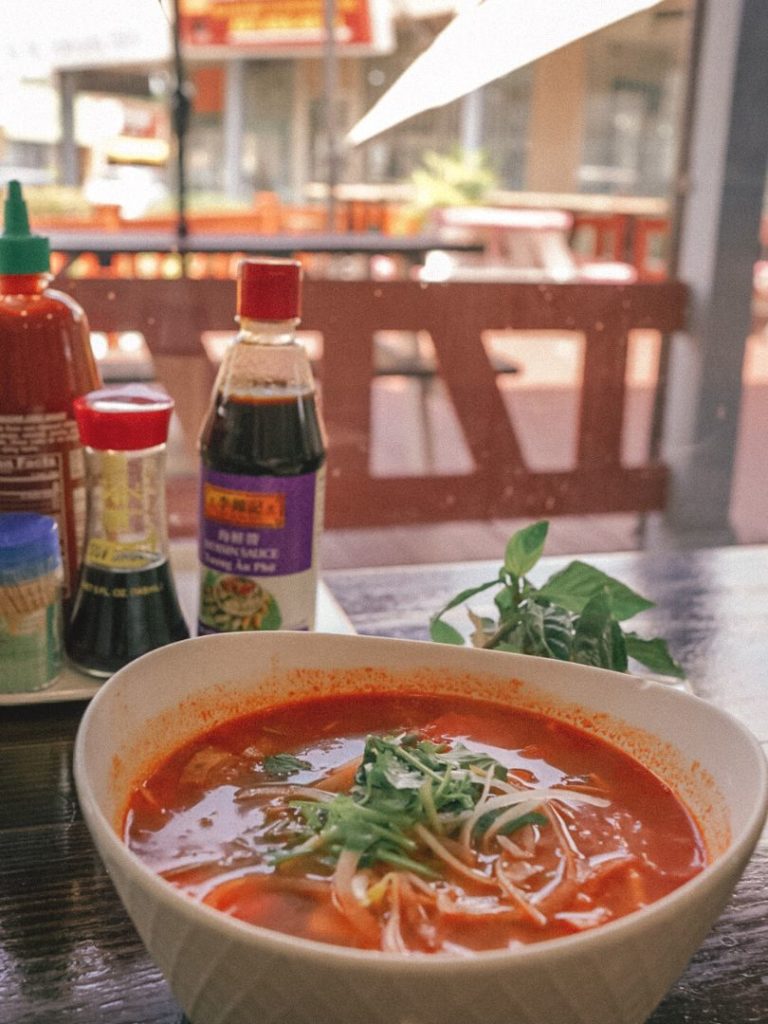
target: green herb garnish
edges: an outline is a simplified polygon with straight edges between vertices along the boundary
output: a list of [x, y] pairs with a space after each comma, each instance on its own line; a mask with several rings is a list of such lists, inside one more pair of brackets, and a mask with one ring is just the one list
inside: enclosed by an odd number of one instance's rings
[[[398, 736], [369, 736], [351, 790], [323, 800], [297, 799], [288, 802], [300, 818], [295, 844], [274, 856], [278, 863], [308, 854], [329, 856], [334, 862], [344, 849], [359, 853], [361, 868], [381, 861], [432, 878], [441, 876], [428, 864], [412, 855], [422, 847], [413, 831], [421, 825], [438, 837], [455, 834], [474, 810], [491, 780], [504, 781], [507, 777], [507, 769], [488, 754], [472, 752], [460, 743], [453, 747], [418, 738], [415, 734], [406, 733]], [[529, 823], [542, 824], [547, 820], [538, 815], [527, 813], [504, 825], [504, 835]], [[482, 832], [493, 823], [498, 813], [490, 812], [475, 824], [475, 832]]]
[[[500, 835], [508, 835], [527, 824], [535, 824], [541, 826], [548, 825], [548, 819], [541, 813], [535, 811], [521, 815], [506, 823], [498, 830]], [[481, 833], [490, 828], [494, 821], [499, 816], [500, 812], [489, 812], [480, 818], [476, 824], [475, 829], [476, 833]]]
[[263, 763], [263, 767], [266, 773], [273, 776], [286, 777], [312, 768], [311, 763], [307, 761], [286, 753], [282, 753], [274, 755], [270, 755], [265, 758]]
[[640, 612], [653, 607], [653, 603], [612, 577], [577, 559], [536, 588], [526, 576], [541, 557], [549, 526], [548, 521], [539, 521], [515, 533], [507, 543], [504, 561], [496, 578], [464, 590], [449, 601], [430, 621], [431, 638], [440, 643], [464, 644], [464, 636], [444, 619], [444, 614], [494, 586], [497, 618], [481, 617], [468, 610], [474, 629], [470, 641], [476, 646], [548, 657], [627, 672], [630, 657], [655, 673], [684, 678], [685, 672], [671, 655], [664, 640], [659, 638], [646, 639], [623, 629], [622, 623]]

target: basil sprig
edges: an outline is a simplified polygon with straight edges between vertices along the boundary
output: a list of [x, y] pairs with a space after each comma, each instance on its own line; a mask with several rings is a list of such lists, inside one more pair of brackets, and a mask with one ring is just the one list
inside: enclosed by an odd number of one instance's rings
[[627, 672], [630, 658], [656, 673], [684, 678], [685, 672], [670, 654], [666, 642], [660, 638], [647, 639], [624, 629], [622, 623], [655, 605], [624, 584], [587, 563], [576, 560], [554, 574], [540, 587], [533, 586], [527, 576], [542, 555], [549, 525], [548, 521], [539, 521], [516, 532], [507, 543], [504, 560], [496, 578], [460, 592], [430, 619], [430, 632], [432, 640], [443, 643], [464, 644], [464, 636], [444, 619], [444, 614], [494, 586], [497, 618], [480, 617], [467, 609], [473, 628], [470, 641], [476, 646], [553, 658]]

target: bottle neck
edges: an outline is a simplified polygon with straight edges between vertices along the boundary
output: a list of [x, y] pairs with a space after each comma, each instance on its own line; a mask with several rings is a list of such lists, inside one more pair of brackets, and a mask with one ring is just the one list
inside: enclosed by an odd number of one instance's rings
[[295, 333], [300, 320], [296, 318], [278, 321], [270, 320], [259, 320], [241, 315], [237, 317], [239, 324], [237, 340], [266, 345], [286, 345], [295, 342]]
[[46, 272], [37, 274], [26, 274], [0, 275], [0, 295], [36, 295], [41, 294], [45, 291], [52, 279], [52, 275]]

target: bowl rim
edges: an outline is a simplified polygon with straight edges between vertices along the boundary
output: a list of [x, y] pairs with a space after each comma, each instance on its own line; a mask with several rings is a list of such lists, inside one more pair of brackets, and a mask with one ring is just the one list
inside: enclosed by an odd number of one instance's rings
[[[623, 684], [665, 693], [665, 699], [697, 704], [709, 713], [725, 718], [738, 730], [755, 759], [757, 798], [737, 837], [701, 871], [668, 894], [642, 908], [593, 929], [518, 946], [478, 951], [466, 958], [449, 953], [422, 954], [386, 952], [325, 943], [242, 921], [192, 898], [158, 874], [125, 844], [101, 809], [91, 786], [85, 762], [85, 738], [106, 696], [119, 683], [112, 683], [139, 663], [162, 658], [168, 648], [208, 641], [220, 642], [223, 637], [261, 636], [257, 633], [232, 633], [191, 638], [150, 652], [130, 663], [109, 679], [91, 701], [80, 722], [75, 739], [73, 766], [78, 799], [91, 837], [101, 855], [103, 846], [129, 880], [149, 890], [161, 903], [173, 906], [189, 923], [200, 923], [218, 933], [220, 937], [248, 943], [255, 950], [267, 945], [287, 956], [324, 961], [328, 967], [373, 968], [386, 972], [442, 972], [449, 965], [454, 970], [480, 972], [543, 959], [568, 958], [579, 950], [595, 954], [625, 933], [640, 932], [667, 918], [676, 917], [699, 889], [714, 890], [723, 877], [732, 873], [734, 862], [744, 868], [760, 836], [768, 814], [768, 760], [761, 744], [743, 723], [731, 713], [694, 694], [645, 677], [574, 663], [559, 663], [573, 673], [620, 679]], [[302, 636], [326, 637], [343, 644], [364, 644], [368, 646], [427, 647], [427, 641], [373, 636], [314, 633]], [[509, 674], [524, 677], [523, 666], [533, 663], [538, 666], [549, 659], [513, 653], [464, 648], [465, 653], [502, 656], [521, 666], [521, 673], [513, 671]], [[272, 637], [281, 632], [296, 639], [285, 631], [271, 631]]]

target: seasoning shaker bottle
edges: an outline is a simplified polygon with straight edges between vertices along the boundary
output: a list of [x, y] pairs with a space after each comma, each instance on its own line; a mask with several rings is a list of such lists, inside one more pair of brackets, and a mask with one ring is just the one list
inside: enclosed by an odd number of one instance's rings
[[63, 570], [57, 524], [51, 517], [30, 512], [0, 514], [0, 693], [19, 693], [43, 690], [52, 684], [60, 673], [63, 664], [62, 603]]
[[237, 317], [240, 328], [223, 359], [200, 436], [201, 492], [199, 552], [201, 576], [198, 630], [200, 634], [232, 631], [274, 629], [313, 629], [315, 618], [319, 542], [323, 519], [326, 445], [311, 366], [305, 349], [295, 336], [300, 314], [301, 265], [295, 260], [244, 259], [238, 267]]
[[11, 513], [28, 511], [48, 515], [56, 519], [63, 558], [65, 602], [72, 598], [77, 582], [80, 555], [84, 537], [86, 504], [84, 455], [73, 410], [73, 398], [100, 387], [101, 381], [90, 343], [89, 325], [83, 309], [68, 295], [51, 288], [49, 239], [31, 232], [26, 204], [18, 181], [9, 182], [4, 205], [4, 228], [0, 241], [0, 512]]
[[166, 393], [139, 383], [97, 390], [75, 400], [75, 413], [86, 454], [89, 490], [86, 538], [81, 574], [67, 641], [67, 652], [74, 665], [92, 676], [105, 677], [147, 651], [190, 636], [180, 607], [170, 567], [165, 506], [165, 474], [166, 444], [173, 401]]

